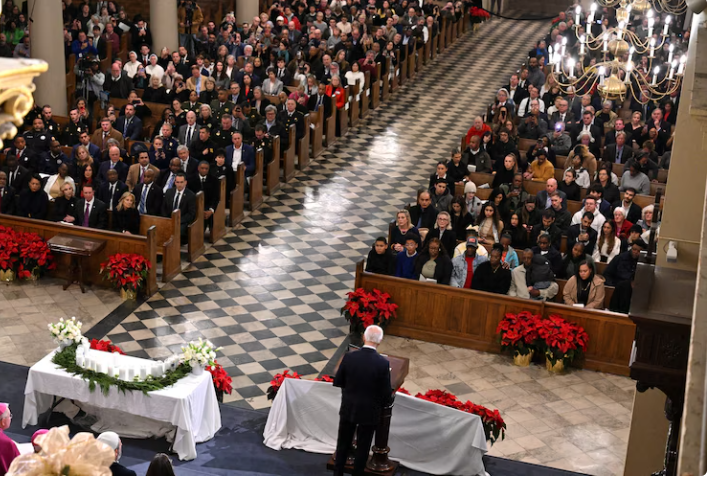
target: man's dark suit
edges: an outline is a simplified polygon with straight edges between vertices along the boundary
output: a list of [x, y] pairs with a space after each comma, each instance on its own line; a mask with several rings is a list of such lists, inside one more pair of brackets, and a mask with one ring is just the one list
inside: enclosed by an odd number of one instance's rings
[[363, 475], [373, 436], [381, 417], [382, 409], [390, 403], [392, 394], [389, 362], [374, 349], [365, 347], [359, 350], [345, 354], [334, 379], [334, 386], [342, 388], [342, 396], [334, 475], [343, 475], [349, 448], [356, 430], [358, 444], [354, 467], [353, 475]]
[[[148, 215], [161, 215], [162, 210], [163, 196], [162, 188], [154, 180], [147, 193], [145, 202], [145, 213]], [[139, 208], [143, 192], [143, 188], [147, 187], [147, 184], [141, 183], [136, 185], [133, 191], [136, 202], [136, 208]]]
[[143, 125], [142, 121], [137, 116], [133, 116], [128, 124], [127, 129], [125, 124], [128, 119], [124, 116], [120, 116], [116, 121], [114, 128], [122, 134], [126, 138], [133, 140], [140, 140], [142, 135]]
[[186, 171], [183, 165], [180, 166], [182, 170], [187, 176], [188, 177], [192, 175], [197, 173], [198, 167], [198, 162], [195, 158], [189, 157], [187, 161]]
[[[321, 103], [324, 108], [324, 119], [330, 117], [332, 110], [332, 102], [329, 96], [323, 94], [321, 98]], [[317, 107], [318, 99], [320, 99], [318, 95], [314, 95], [309, 98], [308, 103], [308, 110], [312, 111], [316, 111]]]
[[[611, 163], [615, 163], [616, 158], [617, 154], [617, 144], [611, 144], [605, 147], [603, 156], [603, 160]], [[633, 153], [633, 149], [625, 144], [622, 148], [620, 160], [620, 164], [625, 164], [628, 160], [632, 158]]]
[[[273, 138], [276, 136], [280, 136], [281, 152], [288, 148], [289, 142], [289, 133], [288, 129], [284, 127], [282, 123], [276, 118], [274, 123], [269, 129], [265, 120], [261, 121], [261, 125], [265, 126], [269, 137]], [[330, 111], [331, 109], [331, 103], [330, 105]]]
[[[186, 141], [187, 131], [190, 125], [186, 124], [179, 127], [178, 136], [177, 138], [180, 145], [187, 145]], [[191, 138], [189, 146], [199, 139], [199, 125], [195, 123], [192, 127], [193, 129]]]
[[[251, 177], [255, 172], [255, 152], [253, 147], [244, 143], [242, 146], [242, 155], [241, 160], [245, 165], [245, 177]], [[225, 164], [229, 170], [232, 170], [232, 165], [234, 150], [234, 146], [233, 145], [226, 147], [225, 154]]]
[[[201, 191], [204, 195], [204, 211], [215, 211], [220, 202], [220, 194], [219, 179], [210, 174], [206, 175], [203, 182], [201, 177], [197, 172], [197, 174], [190, 176], [188, 180], [188, 187], [196, 194]], [[212, 229], [213, 220], [213, 216], [204, 220], [204, 228]]]
[[[605, 134], [605, 141], [604, 146], [606, 147], [612, 144], [616, 144], [616, 136], [619, 132], [614, 129]], [[628, 133], [626, 142], [630, 142], [631, 138]], [[623, 132], [627, 133], [627, 130]]]
[[[630, 206], [629, 212], [627, 213], [626, 218], [629, 222], [635, 223], [641, 219], [641, 214], [642, 210], [641, 207], [634, 203], [633, 202]], [[622, 201], [616, 201], [612, 206], [612, 210], [618, 207], [623, 207]]]
[[[181, 213], [181, 221], [180, 225], [181, 235], [181, 242], [186, 244], [187, 234], [187, 228], [194, 220], [196, 216], [196, 196], [189, 188], [185, 187], [182, 197], [179, 204], [179, 209]], [[177, 188], [173, 187], [167, 191], [164, 197], [162, 208], [162, 215], [165, 217], [170, 217], [172, 213], [177, 190]]]
[[15, 206], [15, 193], [12, 187], [7, 186], [0, 189], [0, 213], [10, 215], [14, 214]]
[[[123, 162], [119, 161], [115, 163], [114, 168], [118, 174], [118, 179], [124, 182], [126, 181], [129, 168], [130, 167]], [[107, 174], [110, 169], [111, 162], [110, 160], [104, 162], [100, 164], [98, 175], [98, 179], [102, 182], [108, 182]]]
[[[88, 223], [88, 227], [105, 230], [107, 229], [108, 222], [107, 213], [107, 205], [103, 202], [94, 197], [93, 203], [90, 212]], [[82, 198], [76, 202], [75, 215], [75, 224], [81, 226], [84, 224], [84, 215], [86, 207], [86, 200]]]
[[129, 190], [127, 187], [120, 179], [115, 184], [113, 194], [110, 193], [111, 183], [107, 182], [102, 182], [96, 192], [96, 198], [102, 202], [105, 203], [107, 208], [111, 205], [111, 197], [112, 199], [112, 210], [116, 208], [123, 193]]
[[[566, 132], [575, 121], [575, 116], [571, 111], [567, 111], [564, 118], [563, 122], [565, 126]], [[556, 123], [560, 122], [561, 115], [557, 110], [549, 117], [549, 129], [555, 126]]]
[[[547, 202], [548, 198], [548, 194], [546, 190], [542, 190], [537, 193], [536, 198], [536, 205], [537, 209], [542, 211], [546, 209]], [[564, 211], [567, 207], [567, 196], [565, 192], [557, 190], [558, 194], [562, 197], [562, 207]]]
[[12, 187], [15, 192], [19, 194], [29, 183], [30, 175], [29, 171], [23, 166], [18, 166], [14, 179], [11, 175], [11, 171], [6, 167], [2, 169], [7, 175], [7, 185]]
[[120, 78], [116, 81], [114, 81], [109, 71], [106, 75], [103, 89], [109, 93], [111, 98], [117, 98], [126, 99], [133, 88], [133, 85], [132, 81], [125, 72], [121, 72]]
[[[599, 149], [601, 142], [602, 134], [602, 130], [598, 127], [593, 124], [590, 127], [590, 134], [594, 139], [594, 143]], [[584, 124], [581, 122], [577, 124], [571, 138], [574, 147], [578, 142], [578, 137], [583, 129]]]
[[[571, 253], [573, 246], [578, 242], [578, 238], [580, 234], [580, 224], [575, 224], [570, 227], [567, 232], [567, 253]], [[597, 238], [598, 234], [596, 230], [589, 226], [586, 230], [589, 236], [587, 244], [585, 244], [585, 254], [592, 255], [597, 242]]]
[[110, 467], [111, 472], [113, 476], [125, 476], [129, 477], [138, 475], [135, 472], [129, 469], [118, 462], [114, 462]]
[[13, 155], [17, 157], [18, 163], [20, 166], [32, 171], [37, 172], [37, 155], [27, 147], [22, 151], [19, 151], [13, 146], [9, 148], [7, 155]]

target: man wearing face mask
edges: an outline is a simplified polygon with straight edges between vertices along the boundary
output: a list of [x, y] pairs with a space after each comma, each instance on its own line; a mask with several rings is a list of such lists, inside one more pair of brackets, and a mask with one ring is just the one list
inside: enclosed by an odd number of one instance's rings
[[136, 473], [119, 463], [119, 461], [122, 455], [122, 443], [120, 437], [115, 432], [107, 431], [98, 436], [97, 440], [109, 446], [115, 453], [115, 460], [113, 464], [111, 464], [110, 469], [114, 476], [136, 476]]

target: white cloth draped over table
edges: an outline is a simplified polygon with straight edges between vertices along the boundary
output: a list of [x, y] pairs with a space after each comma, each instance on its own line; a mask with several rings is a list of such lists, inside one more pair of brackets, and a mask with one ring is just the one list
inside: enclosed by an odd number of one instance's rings
[[[197, 457], [196, 444], [210, 440], [221, 427], [221, 419], [219, 407], [210, 373], [205, 371], [199, 376], [190, 374], [172, 386], [146, 394], [134, 391], [120, 392], [115, 386], [111, 387], [108, 395], [104, 395], [99, 386], [91, 393], [88, 382], [59, 368], [51, 361], [55, 352], [52, 352], [30, 368], [25, 389], [25, 399], [22, 426], [37, 425], [39, 415], [50, 409], [54, 396], [61, 397], [87, 404], [101, 410], [101, 418], [103, 422], [118, 422], [119, 418], [111, 419], [109, 410], [113, 410], [166, 423], [176, 428], [176, 432], [167, 434], [169, 439], [174, 434], [173, 450], [177, 453], [180, 460], [191, 460]], [[133, 361], [137, 364], [149, 361], [122, 355], [120, 361]], [[119, 433], [125, 429], [114, 429]]]
[[[482, 460], [483, 455], [488, 450], [480, 417], [410, 396], [397, 393], [393, 410], [389, 439], [390, 457], [411, 469], [436, 475], [487, 475]], [[341, 390], [330, 383], [291, 379], [285, 379], [271, 407], [264, 433], [264, 444], [273, 449], [294, 448], [316, 453], [330, 454], [335, 451], [338, 430]]]

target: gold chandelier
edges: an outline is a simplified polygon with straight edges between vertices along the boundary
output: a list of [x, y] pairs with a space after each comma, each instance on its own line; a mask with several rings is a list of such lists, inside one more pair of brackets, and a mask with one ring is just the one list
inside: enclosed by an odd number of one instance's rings
[[[652, 8], [660, 12], [676, 15], [680, 15], [686, 11], [687, 7], [685, 0], [634, 0], [628, 3], [630, 3], [634, 12], [642, 14]], [[628, 0], [595, 0], [603, 7], [614, 8], [621, 4], [626, 4]]]

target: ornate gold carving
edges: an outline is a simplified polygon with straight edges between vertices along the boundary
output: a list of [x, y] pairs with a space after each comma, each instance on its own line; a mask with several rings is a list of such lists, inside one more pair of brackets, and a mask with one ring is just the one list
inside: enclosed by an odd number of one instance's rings
[[3, 140], [14, 137], [17, 133], [17, 127], [23, 123], [23, 118], [30, 112], [34, 104], [33, 93], [35, 89], [33, 79], [40, 74], [48, 70], [48, 65], [44, 61], [29, 59], [15, 59], [1, 58], [0, 64], [0, 150], [4, 147]]

